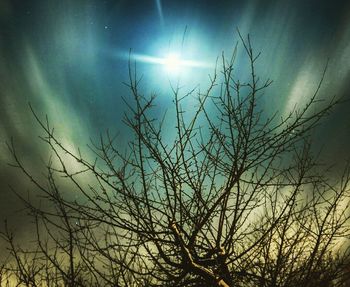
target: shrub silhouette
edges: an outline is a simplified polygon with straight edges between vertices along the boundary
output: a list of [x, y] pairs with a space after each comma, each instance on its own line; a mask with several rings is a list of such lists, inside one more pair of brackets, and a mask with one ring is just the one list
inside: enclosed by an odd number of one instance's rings
[[[140, 81], [131, 63], [129, 67], [129, 86], [134, 103], [127, 101], [128, 109], [124, 120], [134, 134], [125, 153], [118, 147], [118, 143], [108, 132], [92, 149], [97, 158], [91, 162], [79, 152], [75, 153], [64, 146], [51, 128], [48, 120], [42, 120], [33, 112], [44, 133], [42, 139], [50, 148], [52, 156], [46, 167], [46, 181], [35, 178], [18, 156], [14, 144], [8, 144], [16, 166], [30, 179], [41, 198], [42, 205], [35, 205], [26, 198], [21, 197], [35, 223], [35, 249], [23, 249], [17, 246], [9, 228], [1, 235], [7, 242], [13, 259], [4, 268], [2, 274], [11, 277], [15, 283], [29, 286], [147, 286], [345, 286], [349, 257], [345, 239], [349, 234], [349, 171], [347, 167], [339, 180], [329, 180], [326, 169], [319, 166], [317, 160], [312, 154], [309, 133], [338, 101], [332, 100], [325, 105], [319, 105], [319, 93], [324, 73], [315, 92], [304, 107], [296, 108], [283, 118], [278, 112], [270, 115], [259, 109], [259, 101], [272, 81], [262, 82], [256, 74], [255, 68], [259, 55], [254, 53], [249, 36], [245, 39], [239, 34], [241, 44], [249, 63], [250, 74], [246, 82], [240, 82], [234, 69], [237, 46], [231, 58], [222, 57], [222, 65], [209, 80], [209, 87], [203, 94], [194, 90], [184, 95], [178, 86], [172, 87], [175, 119], [174, 126], [163, 127], [164, 121], [155, 118], [153, 113], [155, 97], [145, 97], [140, 91]], [[195, 109], [187, 116], [185, 105], [189, 97], [196, 99]], [[165, 132], [172, 128], [175, 132], [173, 138]], [[80, 169], [70, 167], [73, 160]]]

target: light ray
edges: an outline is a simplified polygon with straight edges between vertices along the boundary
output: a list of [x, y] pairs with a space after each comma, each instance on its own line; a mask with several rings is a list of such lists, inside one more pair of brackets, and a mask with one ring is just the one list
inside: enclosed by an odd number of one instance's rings
[[161, 0], [156, 0], [156, 3], [159, 16], [161, 26], [163, 27], [164, 25], [164, 20], [162, 6], [161, 4]]
[[183, 59], [176, 53], [170, 53], [163, 57], [156, 57], [145, 55], [138, 54], [134, 54], [132, 57], [135, 61], [143, 63], [151, 64], [156, 65], [161, 65], [170, 73], [176, 73], [181, 71], [182, 69], [187, 68], [213, 68], [213, 65], [202, 61], [190, 60]]

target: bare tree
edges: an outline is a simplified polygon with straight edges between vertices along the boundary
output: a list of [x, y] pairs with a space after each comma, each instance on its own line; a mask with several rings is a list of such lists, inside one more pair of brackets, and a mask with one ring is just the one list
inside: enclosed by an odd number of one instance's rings
[[[345, 286], [349, 263], [349, 252], [346, 241], [349, 237], [349, 167], [338, 180], [328, 178], [327, 168], [319, 165], [312, 152], [310, 132], [338, 101], [333, 99], [326, 104], [320, 102], [318, 95], [326, 68], [314, 93], [303, 108], [296, 108], [284, 117], [277, 112], [271, 115], [260, 109], [259, 102], [272, 81], [259, 79], [255, 70], [259, 54], [254, 54], [249, 36], [246, 40], [239, 34], [241, 43], [247, 57], [250, 71], [249, 81], [240, 81], [235, 70], [236, 48], [231, 58], [222, 57], [222, 67], [209, 80], [209, 87], [204, 93], [195, 89], [183, 95], [180, 86], [172, 86], [175, 120], [174, 129], [175, 135], [167, 135], [164, 125], [167, 119], [160, 120], [154, 117], [155, 96], [147, 97], [140, 92], [140, 81], [133, 66], [129, 66], [129, 86], [133, 101], [125, 100], [129, 110], [124, 117], [134, 136], [125, 152], [118, 148], [118, 142], [108, 133], [91, 147], [97, 158], [91, 162], [79, 152], [75, 153], [64, 146], [51, 128], [47, 119], [43, 121], [33, 112], [44, 133], [42, 139], [51, 149], [52, 157], [48, 163], [46, 181], [34, 177], [21, 161], [13, 143], [9, 144], [15, 164], [33, 183], [40, 195], [42, 204], [38, 205], [21, 196], [34, 221], [36, 229], [35, 249], [29, 259], [27, 252], [17, 248], [8, 229], [3, 235], [15, 260], [11, 268], [17, 275], [17, 283], [35, 287], [46, 281], [51, 286], [201, 286]], [[195, 111], [187, 115], [184, 104], [188, 98], [196, 99]], [[79, 166], [78, 170], [69, 166], [72, 160]]]

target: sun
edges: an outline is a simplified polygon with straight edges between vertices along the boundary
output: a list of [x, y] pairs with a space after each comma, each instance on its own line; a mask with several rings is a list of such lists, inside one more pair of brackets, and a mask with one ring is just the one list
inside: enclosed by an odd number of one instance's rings
[[164, 58], [164, 62], [163, 64], [165, 68], [168, 73], [175, 74], [179, 73], [182, 65], [182, 63], [181, 59], [179, 55], [175, 53], [170, 53]]
[[[209, 64], [205, 62], [187, 58], [187, 59], [183, 57], [183, 54], [175, 51], [176, 52], [171, 52], [166, 54], [160, 53], [164, 57], [141, 54], [133, 54], [132, 57], [135, 61], [147, 64], [156, 65], [161, 66], [165, 75], [172, 76], [177, 76], [187, 73], [188, 69], [204, 69], [213, 68], [213, 65]], [[125, 58], [128, 56], [124, 56]]]

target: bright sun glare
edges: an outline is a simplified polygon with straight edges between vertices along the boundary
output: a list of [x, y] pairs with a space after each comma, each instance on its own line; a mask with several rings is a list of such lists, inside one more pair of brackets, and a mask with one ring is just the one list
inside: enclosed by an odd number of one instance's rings
[[172, 73], [178, 73], [182, 65], [182, 62], [179, 56], [180, 55], [178, 55], [174, 53], [170, 53], [172, 54], [168, 54], [164, 59], [164, 65], [167, 72]]
[[213, 66], [205, 62], [193, 60], [185, 59], [181, 58], [179, 53], [173, 52], [168, 54], [163, 57], [156, 57], [148, 55], [136, 54], [132, 55], [134, 59], [139, 62], [162, 66], [165, 71], [168, 75], [172, 74], [173, 75], [177, 75], [181, 72], [184, 72], [186, 68], [213, 68]]

